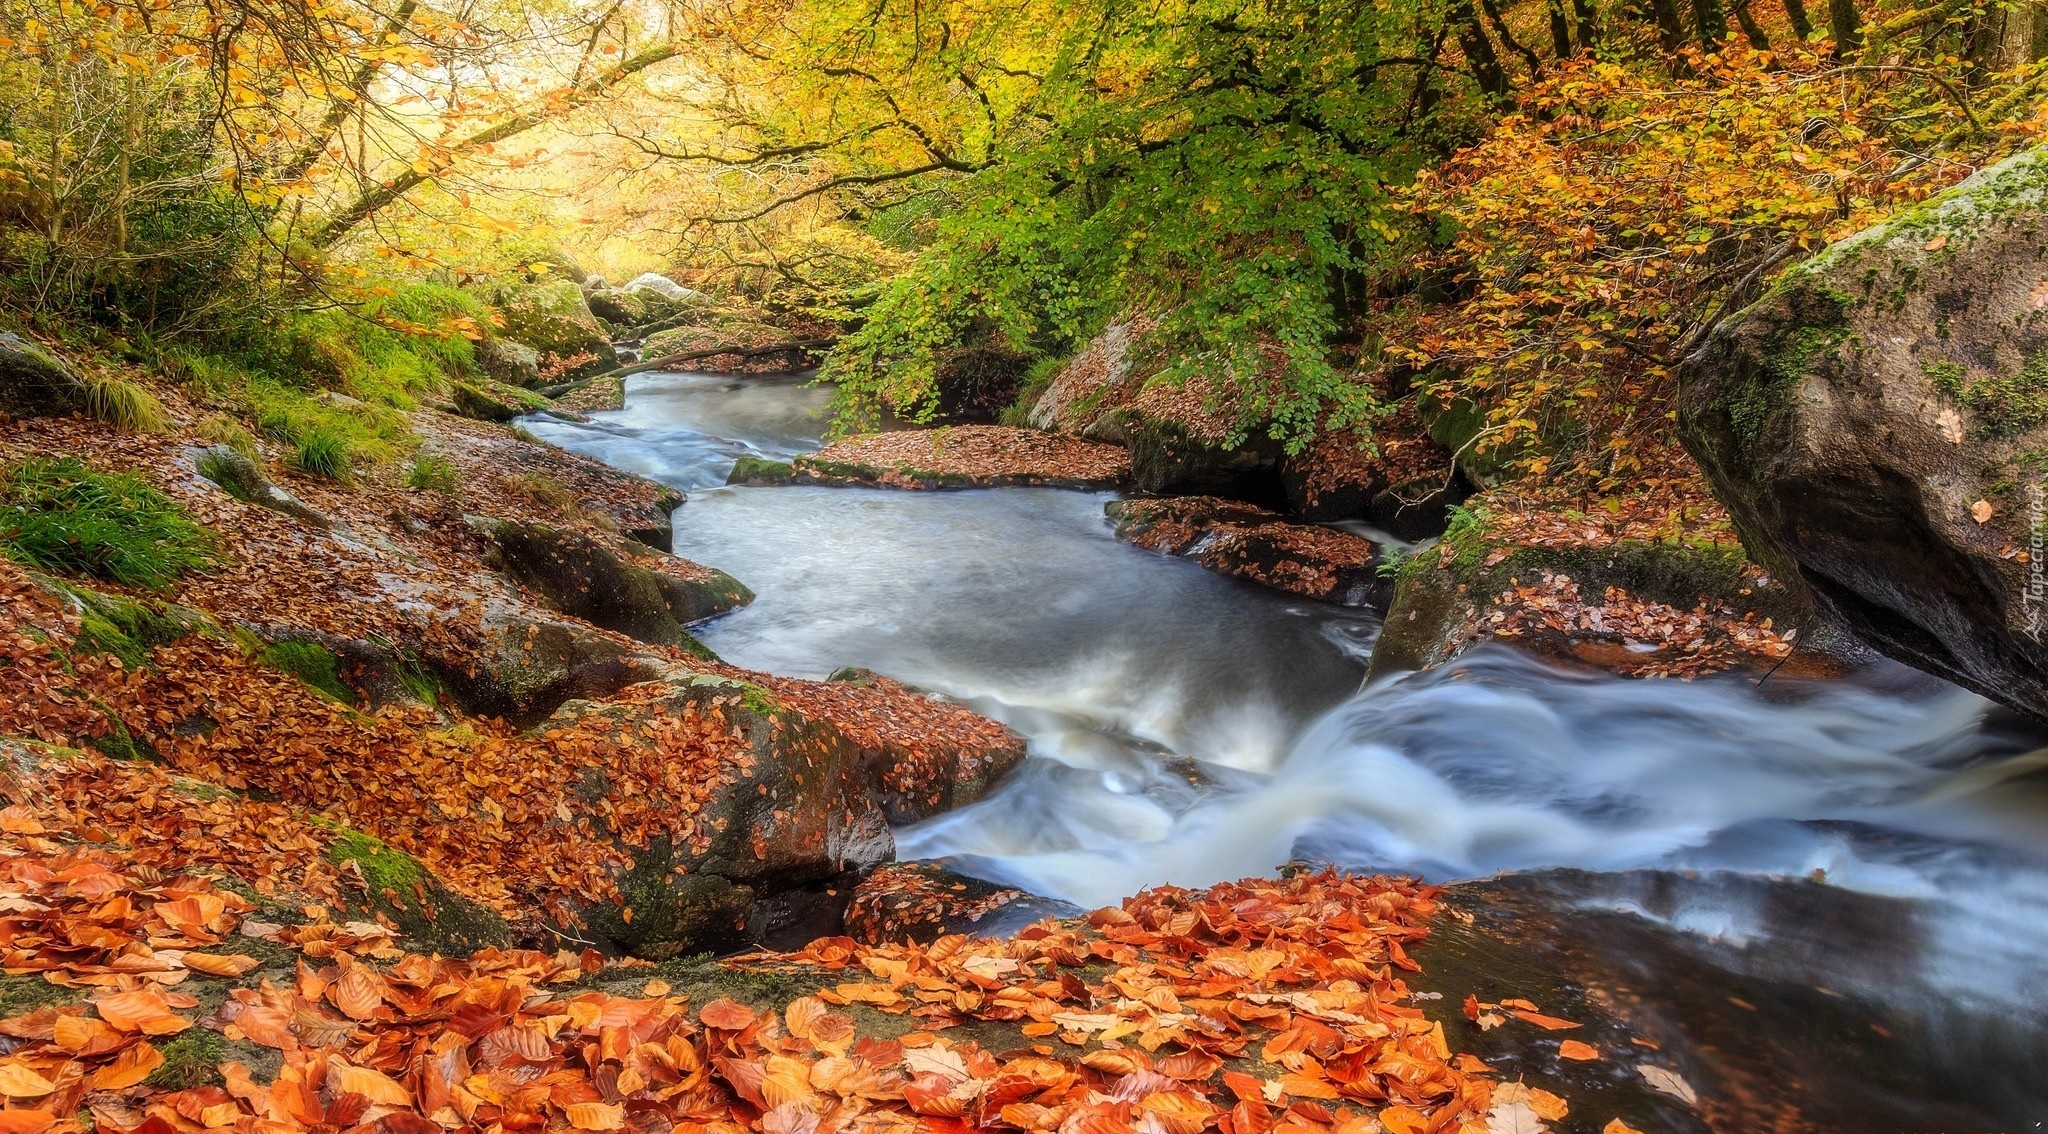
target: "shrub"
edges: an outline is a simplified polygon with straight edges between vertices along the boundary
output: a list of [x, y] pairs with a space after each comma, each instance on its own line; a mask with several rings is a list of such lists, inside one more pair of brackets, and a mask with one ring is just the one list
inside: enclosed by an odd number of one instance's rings
[[409, 488], [451, 494], [459, 489], [461, 481], [460, 472], [454, 464], [445, 458], [430, 454], [417, 457], [408, 472], [405, 481]]
[[112, 378], [102, 378], [91, 382], [86, 390], [86, 406], [91, 415], [122, 430], [132, 432], [160, 432], [167, 426], [167, 415], [162, 403], [143, 387], [130, 381]]
[[0, 544], [14, 561], [48, 571], [95, 576], [131, 586], [163, 590], [189, 571], [203, 570], [218, 560], [216, 539], [209, 530], [189, 518], [177, 503], [133, 474], [97, 472], [74, 458], [30, 459], [0, 471]]
[[339, 482], [346, 482], [353, 474], [354, 452], [348, 437], [327, 428], [316, 426], [298, 437], [294, 451], [287, 458], [289, 464], [300, 471]]

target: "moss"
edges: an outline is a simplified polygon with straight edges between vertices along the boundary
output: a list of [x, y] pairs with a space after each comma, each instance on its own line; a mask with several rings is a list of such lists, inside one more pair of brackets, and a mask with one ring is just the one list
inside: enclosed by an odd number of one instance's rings
[[1922, 371], [1933, 385], [1977, 416], [1977, 434], [1984, 437], [2012, 437], [2048, 421], [2048, 351], [2029, 360], [2017, 373], [1972, 380], [1963, 365], [1945, 360], [1927, 364]]
[[164, 1061], [145, 1081], [146, 1086], [165, 1091], [180, 1091], [206, 1086], [218, 1086], [224, 1083], [218, 1068], [226, 1057], [226, 1044], [220, 1034], [202, 1026], [194, 1026], [158, 1047]]
[[1761, 366], [1745, 376], [1746, 382], [1732, 394], [1727, 407], [1730, 422], [1739, 439], [1747, 446], [1755, 446], [1781, 411], [1790, 393], [1809, 376], [1817, 361], [1849, 339], [1848, 313], [1856, 303], [1854, 298], [1828, 286], [1808, 287], [1792, 304], [1794, 316], [1767, 347]]
[[326, 857], [360, 879], [367, 892], [367, 912], [388, 917], [418, 949], [462, 956], [484, 947], [509, 945], [512, 936], [504, 921], [488, 909], [453, 892], [415, 858], [363, 832], [337, 827]]
[[40, 973], [0, 974], [0, 1016], [13, 1017], [25, 1014], [40, 1008], [84, 1003], [88, 990], [69, 988], [51, 983]]
[[789, 484], [792, 479], [792, 465], [788, 462], [752, 457], [740, 457], [726, 480], [727, 484], [774, 485]]
[[200, 611], [159, 601], [144, 602], [43, 579], [45, 585], [77, 602], [81, 608], [81, 628], [73, 648], [74, 652], [112, 654], [132, 669], [146, 664], [155, 648], [196, 633], [218, 633], [217, 627]]
[[356, 692], [339, 674], [340, 660], [333, 652], [313, 641], [301, 639], [286, 639], [266, 645], [255, 657], [259, 663], [289, 674], [334, 700], [354, 708], [359, 700]]

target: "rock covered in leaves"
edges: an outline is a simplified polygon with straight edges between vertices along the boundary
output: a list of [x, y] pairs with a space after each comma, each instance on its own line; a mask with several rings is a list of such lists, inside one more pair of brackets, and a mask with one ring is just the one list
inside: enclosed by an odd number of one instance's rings
[[497, 337], [489, 337], [477, 344], [475, 350], [477, 361], [490, 381], [513, 387], [530, 389], [538, 385], [540, 380], [540, 355], [534, 348], [524, 343]]
[[1722, 326], [1685, 368], [1680, 401], [1683, 435], [1758, 560], [1880, 649], [1904, 661], [2038, 717], [2048, 717], [2048, 649], [2040, 640], [2048, 593], [2042, 573], [2042, 454], [2048, 442], [2048, 221], [2048, 150], [2034, 150], [1982, 172], [1949, 192], [1831, 248], [1788, 273], [1766, 297]]
[[[1116, 447], [1032, 430], [982, 424], [861, 436], [836, 442], [813, 454], [795, 458], [788, 475], [797, 482], [919, 489], [956, 489], [1014, 486], [1112, 490], [1127, 481], [1130, 469], [1126, 454]], [[764, 482], [770, 470], [757, 467], [750, 482]]]
[[1841, 644], [1820, 634], [1802, 597], [1753, 566], [1727, 530], [1726, 520], [1696, 482], [1646, 484], [1625, 499], [1613, 497], [1614, 511], [1577, 512], [1559, 501], [1493, 499], [1462, 515], [1442, 541], [1413, 555], [1397, 572], [1391, 603], [1370, 662], [1371, 677], [1434, 668], [1481, 641], [1501, 639], [1557, 658], [1629, 676], [1696, 676], [1734, 668], [1771, 669], [1802, 648], [1802, 660], [1830, 672], [1843, 656]]
[[1378, 573], [1379, 549], [1367, 539], [1331, 528], [1293, 523], [1274, 513], [1253, 506], [1211, 497], [1175, 497], [1171, 498], [1110, 501], [1104, 509], [1119, 538], [1154, 552], [1193, 559], [1209, 569], [1298, 595], [1350, 605], [1385, 604], [1388, 586]]

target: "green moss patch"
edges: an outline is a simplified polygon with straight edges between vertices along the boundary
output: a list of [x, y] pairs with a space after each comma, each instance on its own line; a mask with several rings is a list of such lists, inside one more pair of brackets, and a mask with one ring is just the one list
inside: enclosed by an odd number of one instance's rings
[[340, 660], [333, 652], [315, 642], [301, 639], [288, 639], [268, 644], [257, 655], [258, 662], [296, 677], [306, 684], [333, 699], [354, 708], [360, 702], [357, 693], [339, 674]]

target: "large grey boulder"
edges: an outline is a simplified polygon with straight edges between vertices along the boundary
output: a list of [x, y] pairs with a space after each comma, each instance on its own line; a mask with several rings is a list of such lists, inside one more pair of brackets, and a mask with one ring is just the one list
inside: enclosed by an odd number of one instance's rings
[[1775, 575], [1807, 589], [1821, 609], [1888, 654], [2025, 712], [2048, 719], [2048, 650], [2041, 644], [2048, 589], [2042, 536], [2048, 525], [2042, 487], [2048, 463], [2048, 150], [2035, 150], [1994, 167], [1891, 221], [1841, 242], [1790, 272], [1767, 296], [1723, 325], [1682, 369], [1680, 412], [1684, 440], [1732, 514], [1748, 550]]
[[484, 560], [513, 581], [531, 590], [552, 608], [647, 643], [702, 650], [685, 626], [722, 614], [753, 600], [752, 592], [732, 576], [652, 550], [633, 551], [631, 543], [615, 551], [576, 531], [539, 524], [473, 517], [469, 521], [488, 540]]
[[0, 415], [27, 417], [64, 415], [82, 408], [85, 402], [86, 387], [63, 363], [36, 344], [12, 332], [0, 332]]
[[519, 342], [491, 337], [479, 343], [476, 349], [477, 360], [490, 380], [512, 386], [527, 388], [537, 387], [540, 380], [540, 365], [539, 354], [534, 348]]

